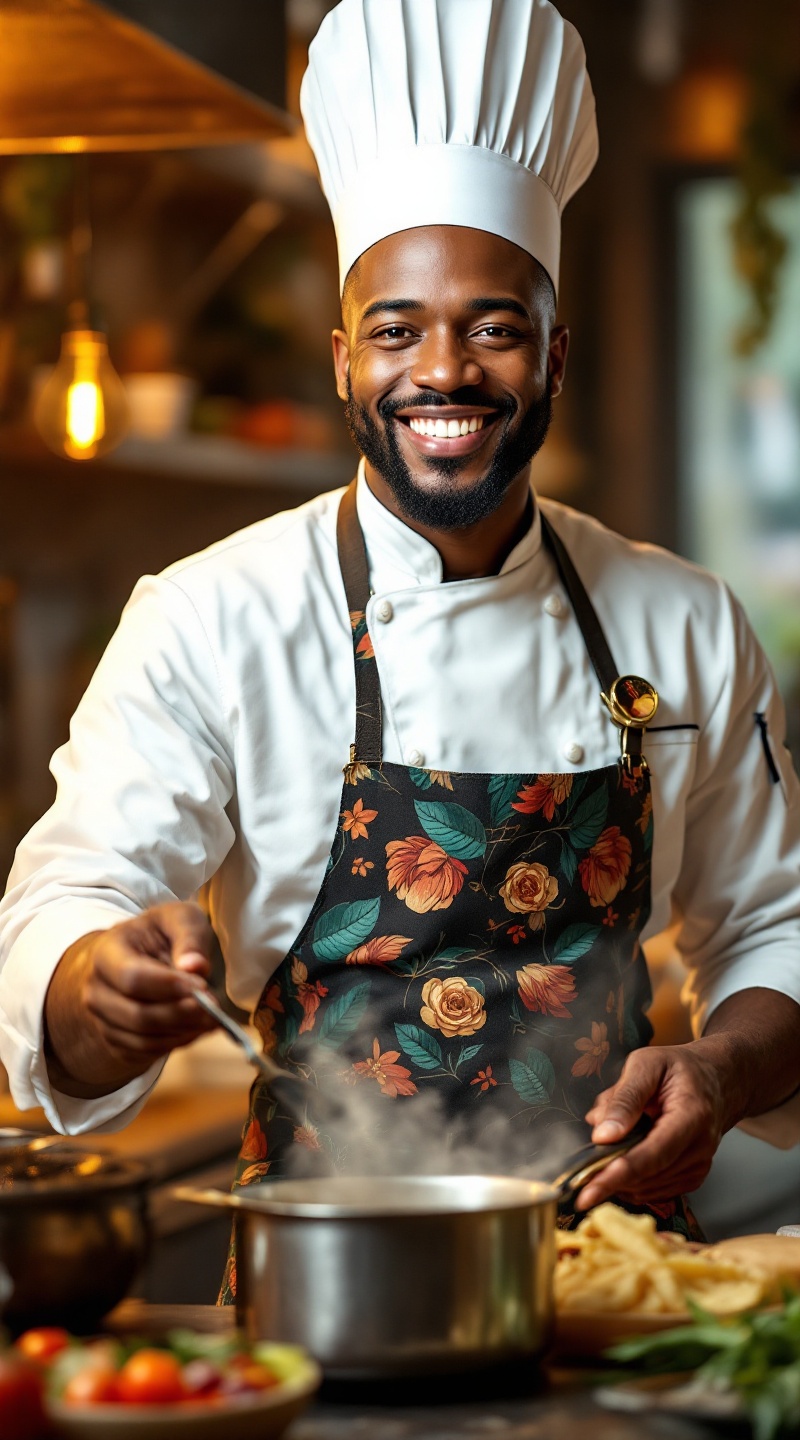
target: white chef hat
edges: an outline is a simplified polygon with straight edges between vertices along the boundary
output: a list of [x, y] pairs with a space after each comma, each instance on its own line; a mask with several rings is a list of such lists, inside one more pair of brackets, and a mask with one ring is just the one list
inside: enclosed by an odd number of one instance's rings
[[581, 38], [547, 0], [341, 0], [324, 20], [311, 48], [301, 91], [301, 109], [337, 233], [341, 287], [356, 258], [381, 238], [412, 227], [445, 224], [475, 228], [503, 236], [536, 257], [558, 288], [561, 210], [592, 170], [598, 149], [594, 101]]

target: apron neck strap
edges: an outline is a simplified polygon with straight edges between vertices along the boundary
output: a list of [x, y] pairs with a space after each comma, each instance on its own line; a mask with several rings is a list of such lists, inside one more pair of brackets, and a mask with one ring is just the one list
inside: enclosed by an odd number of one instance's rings
[[[357, 483], [355, 479], [343, 494], [337, 518], [337, 548], [354, 638], [356, 694], [356, 735], [350, 758], [378, 768], [382, 757], [382, 729], [380, 684], [377, 666], [369, 643], [361, 650], [366, 632], [364, 621], [371, 592], [365, 544], [357, 513], [356, 498]], [[615, 664], [601, 624], [582, 582], [560, 538], [539, 507], [543, 544], [552, 556], [570, 601], [588, 653], [603, 693], [608, 694], [620, 671]]]
[[551, 554], [573, 609], [590, 659], [601, 686], [601, 692], [609, 694], [613, 684], [620, 672], [614, 661], [602, 626], [586, 590], [563, 543], [539, 507], [542, 538], [544, 544]]
[[359, 630], [363, 630], [363, 638], [367, 638], [365, 619], [370, 590], [368, 564], [363, 534], [358, 518], [356, 502], [357, 483], [354, 479], [343, 495], [337, 517], [337, 543], [339, 562], [345, 590], [353, 635], [356, 691], [356, 732], [350, 755], [351, 763], [357, 761], [379, 768], [382, 758], [382, 720], [379, 676], [371, 645], [367, 644], [363, 652], [359, 651]]

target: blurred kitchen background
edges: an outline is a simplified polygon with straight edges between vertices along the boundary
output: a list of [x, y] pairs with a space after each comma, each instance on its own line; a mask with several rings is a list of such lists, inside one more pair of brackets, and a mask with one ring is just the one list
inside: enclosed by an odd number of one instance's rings
[[[248, 523], [347, 482], [356, 466], [333, 385], [329, 335], [339, 316], [334, 237], [302, 130], [275, 140], [174, 149], [153, 139], [149, 149], [107, 154], [7, 153], [0, 84], [0, 871], [5, 878], [20, 836], [49, 804], [54, 790], [47, 765], [136, 579]], [[540, 490], [584, 509], [628, 536], [665, 545], [723, 574], [745, 602], [783, 686], [794, 758], [800, 760], [800, 7], [792, 0], [578, 0], [558, 0], [585, 40], [598, 108], [602, 152], [595, 174], [566, 211], [560, 314], [573, 330], [568, 383], [536, 470]], [[330, 3], [312, 0], [109, 0], [102, 13], [126, 17], [260, 99], [295, 117], [308, 43]], [[78, 462], [51, 452], [32, 419], [58, 357], [68, 298], [75, 293], [76, 200], [78, 247], [92, 233], [86, 264], [93, 326], [102, 328], [127, 395], [131, 428], [116, 450]], [[182, 1170], [228, 1167], [241, 1117], [247, 1071], [226, 1067], [223, 1040], [212, 1062], [177, 1056], [163, 1094], [128, 1144], [159, 1149], [165, 1175], [179, 1147]], [[750, 1199], [721, 1163], [716, 1191], [698, 1206], [714, 1234], [800, 1221], [800, 1150], [783, 1155], [735, 1134], [729, 1164], [759, 1176]], [[653, 948], [659, 978], [656, 1011], [662, 1035], [686, 1039], [677, 964], [667, 941]], [[31, 26], [40, 16], [44, 57], [55, 0], [30, 0]], [[211, 1093], [190, 1125], [182, 1102], [199, 1083]], [[195, 1232], [174, 1242], [177, 1268], [197, 1250]], [[182, 1234], [180, 1219], [167, 1216], [163, 1233]]]

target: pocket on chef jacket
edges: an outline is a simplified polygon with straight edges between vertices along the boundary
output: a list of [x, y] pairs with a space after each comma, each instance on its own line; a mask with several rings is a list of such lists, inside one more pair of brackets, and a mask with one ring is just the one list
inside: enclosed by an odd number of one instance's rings
[[687, 726], [679, 728], [649, 729], [645, 731], [643, 746], [645, 753], [652, 749], [660, 749], [668, 746], [681, 745], [697, 746], [699, 736], [699, 726]]
[[643, 750], [650, 766], [654, 787], [667, 812], [673, 814], [681, 811], [692, 785], [695, 773], [699, 733], [699, 728], [650, 729], [644, 735]]

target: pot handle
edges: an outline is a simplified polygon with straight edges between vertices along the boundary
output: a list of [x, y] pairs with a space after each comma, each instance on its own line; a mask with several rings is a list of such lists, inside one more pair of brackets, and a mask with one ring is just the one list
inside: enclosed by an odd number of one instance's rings
[[202, 1189], [189, 1186], [176, 1186], [171, 1189], [171, 1198], [178, 1201], [211, 1206], [224, 1209], [263, 1210], [256, 1201], [232, 1192], [217, 1190], [212, 1188]]
[[591, 1178], [605, 1168], [611, 1161], [628, 1152], [647, 1136], [653, 1128], [653, 1120], [648, 1116], [643, 1114], [629, 1132], [618, 1141], [608, 1144], [588, 1144], [577, 1151], [569, 1158], [566, 1169], [552, 1182], [560, 1200], [571, 1200]]

